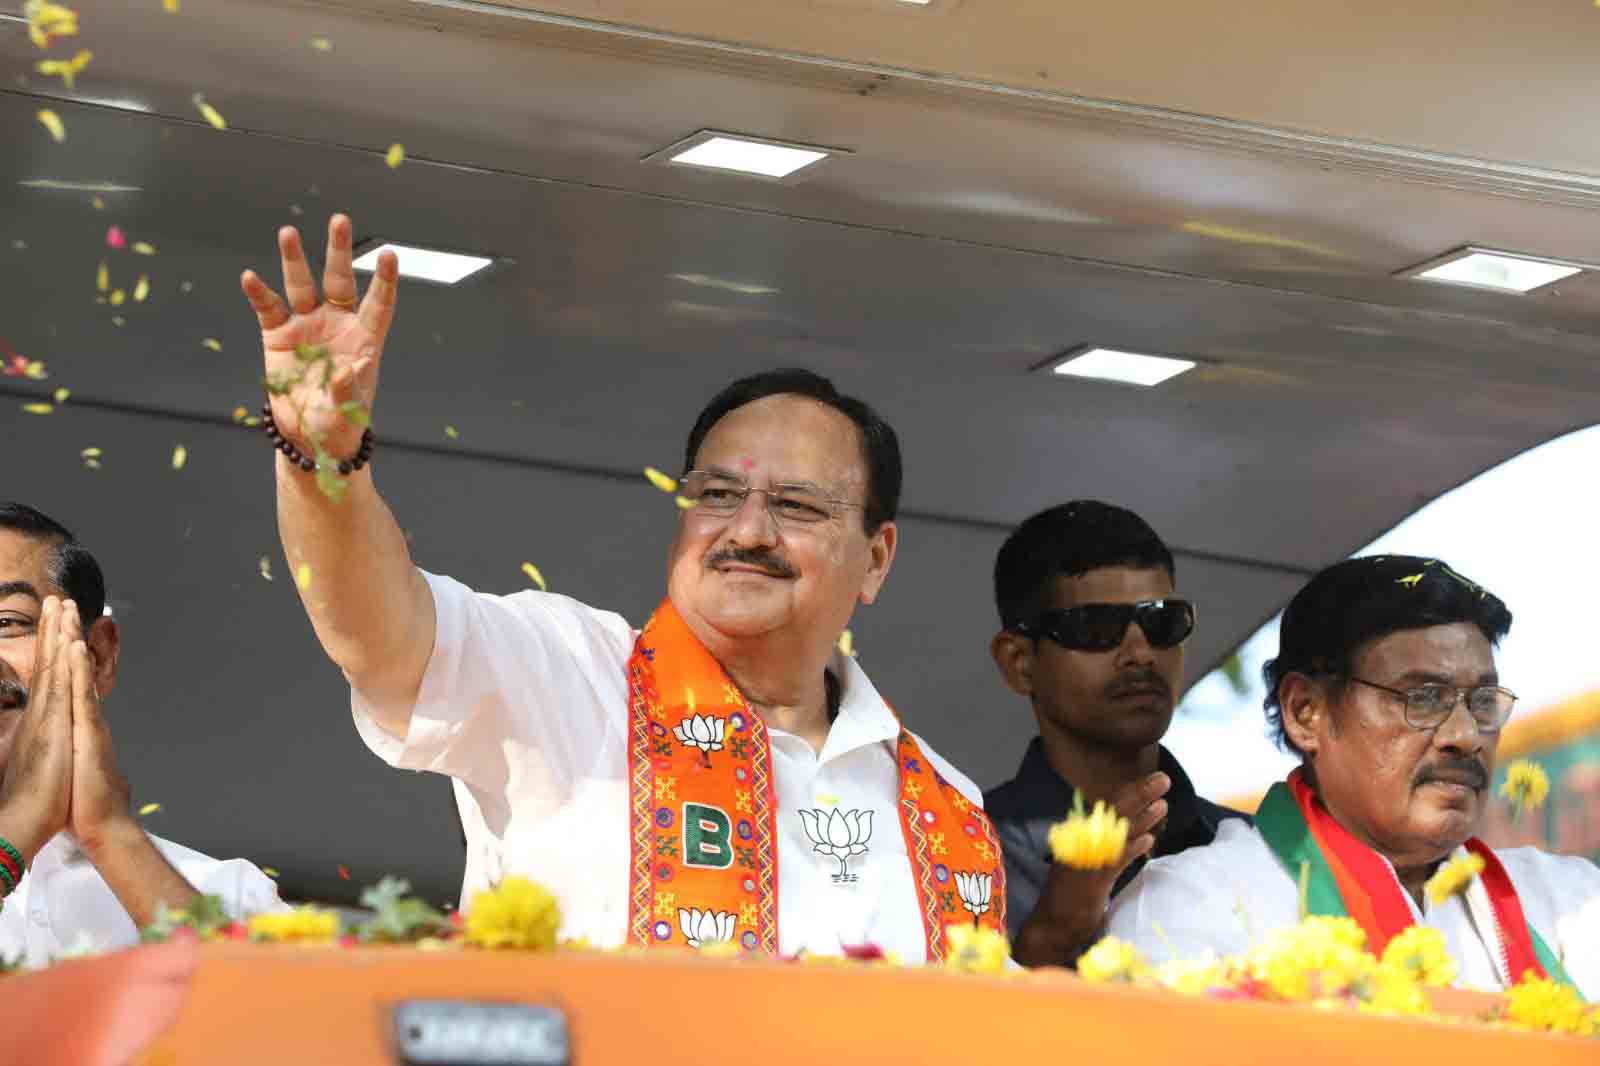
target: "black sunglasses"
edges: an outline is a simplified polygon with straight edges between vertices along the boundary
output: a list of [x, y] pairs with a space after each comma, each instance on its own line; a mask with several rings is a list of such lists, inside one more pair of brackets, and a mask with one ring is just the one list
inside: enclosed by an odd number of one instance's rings
[[1166, 599], [1130, 603], [1090, 604], [1046, 611], [1034, 623], [1017, 623], [1011, 626], [1012, 630], [1036, 640], [1047, 636], [1066, 649], [1085, 651], [1105, 651], [1115, 649], [1122, 643], [1129, 623], [1137, 623], [1149, 644], [1156, 649], [1172, 648], [1182, 643], [1194, 631], [1196, 616], [1194, 606], [1187, 600]]

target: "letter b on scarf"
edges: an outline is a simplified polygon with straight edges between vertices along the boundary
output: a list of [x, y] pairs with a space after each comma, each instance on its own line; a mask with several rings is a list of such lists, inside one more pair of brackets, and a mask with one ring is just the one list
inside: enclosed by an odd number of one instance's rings
[[731, 820], [728, 814], [716, 807], [688, 801], [683, 807], [684, 843], [683, 865], [689, 867], [723, 869], [732, 865], [733, 855], [731, 844]]

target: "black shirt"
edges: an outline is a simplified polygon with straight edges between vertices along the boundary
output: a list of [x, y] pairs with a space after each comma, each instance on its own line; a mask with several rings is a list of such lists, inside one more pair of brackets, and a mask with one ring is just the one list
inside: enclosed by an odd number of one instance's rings
[[[985, 810], [1002, 845], [1006, 870], [1008, 932], [1013, 941], [1037, 904], [1052, 864], [1047, 832], [1071, 811], [1077, 791], [1050, 766], [1039, 737], [1032, 739], [1015, 778], [984, 794]], [[1211, 843], [1223, 818], [1239, 818], [1249, 821], [1248, 816], [1200, 798], [1177, 760], [1162, 746], [1158, 768], [1169, 776], [1167, 825], [1154, 845], [1153, 856], [1160, 857]], [[1135, 876], [1148, 859], [1142, 856], [1121, 874], [1113, 889], [1113, 897]]]

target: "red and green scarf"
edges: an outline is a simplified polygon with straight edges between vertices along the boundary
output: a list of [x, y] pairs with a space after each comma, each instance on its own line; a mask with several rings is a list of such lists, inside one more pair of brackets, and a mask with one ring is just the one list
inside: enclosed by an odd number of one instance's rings
[[[1292, 878], [1304, 881], [1304, 905], [1309, 914], [1352, 918], [1364, 929], [1370, 951], [1380, 956], [1390, 940], [1414, 923], [1412, 909], [1392, 868], [1383, 857], [1342, 828], [1309, 787], [1297, 767], [1285, 781], [1274, 784], [1263, 799], [1256, 816], [1256, 826]], [[1528, 971], [1572, 985], [1557, 957], [1526, 919], [1514, 887], [1501, 862], [1481, 840], [1471, 837], [1464, 846], [1485, 862], [1480, 877], [1486, 890], [1504, 954], [1502, 960], [1513, 983]]]

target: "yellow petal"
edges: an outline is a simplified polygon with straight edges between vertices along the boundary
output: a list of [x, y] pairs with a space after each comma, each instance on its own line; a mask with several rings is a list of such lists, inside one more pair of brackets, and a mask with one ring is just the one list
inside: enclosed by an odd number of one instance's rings
[[110, 304], [113, 306], [120, 306], [126, 301], [126, 294], [124, 290], [119, 288], [112, 291], [110, 295]]
[[47, 377], [46, 366], [42, 361], [35, 360], [28, 363], [24, 371], [24, 375], [28, 378], [34, 380], [41, 380]]
[[264, 866], [260, 868], [264, 874], [272, 878], [276, 878], [279, 877], [279, 872], [273, 868]]
[[458, 431], [451, 425], [445, 425], [445, 433], [448, 438], [453, 439], [458, 439], [459, 435]]
[[142, 806], [138, 812], [140, 816], [146, 816], [161, 810], [161, 803], [149, 803]]
[[405, 150], [402, 144], [395, 143], [390, 146], [386, 155], [386, 163], [391, 169], [399, 167], [405, 158]]
[[853, 633], [847, 628], [841, 632], [838, 642], [838, 647], [841, 653], [847, 656], [854, 656], [853, 641]]
[[215, 352], [222, 352], [222, 346], [220, 342], [214, 338], [205, 338], [202, 342], [203, 346]]
[[109, 273], [107, 263], [103, 261], [98, 266], [96, 282], [98, 291], [105, 292], [109, 290]]
[[49, 415], [54, 409], [51, 404], [41, 403], [36, 402], [34, 403], [27, 403], [22, 405], [22, 410], [27, 413], [39, 415]]
[[227, 130], [227, 124], [225, 118], [213, 106], [206, 102], [201, 94], [195, 94], [193, 98], [195, 105], [204, 118], [215, 128], [219, 130]]
[[547, 583], [538, 568], [530, 562], [524, 562], [521, 567], [523, 573], [543, 591], [547, 591]]
[[244, 406], [236, 406], [232, 414], [233, 421], [236, 423], [243, 423], [248, 416], [249, 412]]
[[180, 12], [180, 0], [163, 0], [163, 7], [166, 12], [176, 14]]
[[88, 50], [81, 50], [70, 60], [41, 60], [36, 63], [36, 68], [39, 73], [46, 76], [61, 76], [66, 89], [71, 90], [75, 87], [75, 76], [89, 64], [94, 54]]
[[676, 505], [683, 510], [688, 510], [692, 509], [696, 506], [694, 501], [680, 495], [675, 498]]
[[187, 450], [184, 445], [180, 444], [174, 448], [171, 461], [173, 470], [182, 470], [186, 464], [187, 456]]
[[121, 327], [125, 324], [125, 319], [121, 316], [113, 316], [111, 320], [114, 326]]
[[60, 118], [53, 110], [41, 109], [37, 113], [37, 118], [46, 128], [56, 143], [64, 142], [66, 135], [64, 124]]
[[133, 244], [132, 249], [135, 253], [143, 255], [152, 256], [156, 254], [156, 248], [148, 242], [139, 241]]
[[313, 48], [319, 51], [326, 52], [333, 50], [333, 43], [329, 39], [322, 37], [311, 38], [310, 44]]
[[100, 458], [102, 454], [102, 450], [97, 447], [87, 447], [80, 452], [81, 456], [86, 459], [93, 459]]
[[312, 569], [308, 563], [301, 563], [297, 569], [295, 575], [295, 580], [297, 585], [301, 591], [305, 591], [309, 589], [312, 579]]
[[676, 480], [653, 467], [645, 467], [644, 472], [646, 477], [657, 489], [665, 493], [672, 493], [676, 491], [678, 486]]
[[53, 395], [54, 402], [58, 405], [65, 403], [70, 396], [70, 390], [64, 387], [56, 389]]
[[264, 580], [273, 581], [273, 576], [271, 570], [271, 564], [268, 556], [263, 555], [260, 559], [258, 565], [258, 569], [261, 576]]
[[146, 275], [141, 275], [136, 284], [133, 295], [134, 302], [143, 302], [148, 296], [150, 289], [148, 278]]

